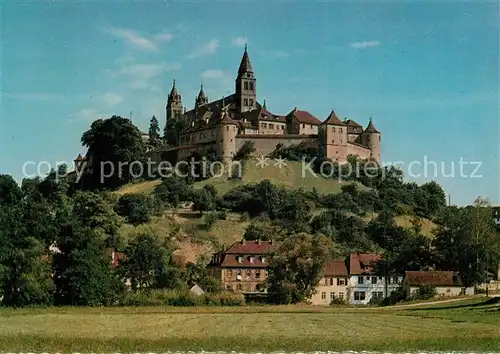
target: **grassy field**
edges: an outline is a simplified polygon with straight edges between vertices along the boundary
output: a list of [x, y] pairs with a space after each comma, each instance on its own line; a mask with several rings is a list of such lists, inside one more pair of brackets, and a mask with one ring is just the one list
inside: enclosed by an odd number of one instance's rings
[[484, 298], [416, 309], [358, 308], [267, 307], [206, 308], [128, 308], [80, 309], [76, 308], [0, 310], [0, 351], [20, 352], [27, 351], [89, 352], [94, 351], [120, 352], [181, 350], [270, 351], [361, 350], [464, 350], [491, 351], [500, 349], [500, 311], [497, 303], [487, 303]]

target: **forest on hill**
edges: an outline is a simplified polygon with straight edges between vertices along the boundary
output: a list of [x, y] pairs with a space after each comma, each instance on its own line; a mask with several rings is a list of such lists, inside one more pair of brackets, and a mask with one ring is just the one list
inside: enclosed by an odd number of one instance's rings
[[[117, 170], [102, 182], [103, 161], [122, 162], [146, 161], [148, 149], [165, 144], [153, 122], [148, 147], [138, 129], [127, 119], [115, 116], [97, 121], [81, 136], [92, 162], [92, 169], [79, 181], [62, 166], [43, 178], [25, 179], [20, 185], [9, 175], [0, 175], [0, 294], [3, 304], [8, 306], [63, 305], [95, 306], [100, 305], [134, 304], [134, 297], [154, 289], [169, 289], [183, 295], [191, 285], [199, 284], [208, 292], [207, 301], [219, 304], [235, 304], [241, 301], [236, 295], [225, 292], [217, 281], [205, 273], [206, 259], [186, 266], [179, 265], [174, 259], [176, 230], [167, 230], [168, 237], [161, 238], [151, 228], [125, 239], [120, 231], [124, 225], [137, 226], [147, 224], [188, 202], [203, 221], [200, 225], [208, 231], [220, 220], [236, 215], [246, 223], [241, 238], [281, 241], [282, 245], [271, 260], [268, 286], [277, 302], [298, 302], [307, 299], [319, 279], [322, 267], [327, 260], [342, 257], [354, 252], [375, 252], [384, 255], [379, 265], [385, 274], [400, 274], [406, 270], [450, 270], [458, 272], [464, 284], [468, 286], [484, 282], [498, 270], [500, 233], [493, 221], [491, 207], [480, 197], [473, 205], [465, 207], [447, 206], [445, 193], [439, 184], [433, 181], [420, 185], [404, 181], [403, 173], [395, 167], [370, 167], [370, 176], [363, 172], [369, 162], [350, 158], [348, 164], [358, 172], [346, 178], [339, 191], [334, 193], [321, 193], [316, 189], [288, 188], [263, 180], [255, 183], [237, 184], [222, 192], [207, 179], [199, 187], [200, 177], [164, 177], [151, 193], [114, 193], [135, 179], [129, 169]], [[277, 153], [290, 161], [322, 155], [307, 145], [288, 148], [277, 147]], [[245, 166], [254, 151], [250, 143], [240, 150], [237, 157]], [[123, 252], [123, 259], [116, 265], [110, 265], [109, 249]], [[299, 273], [294, 264], [303, 255], [315, 255]], [[132, 292], [126, 292], [124, 280], [131, 279]], [[345, 166], [335, 166], [338, 170], [331, 178], [338, 178]], [[410, 225], [399, 225], [397, 217], [404, 217]], [[181, 296], [171, 303], [180, 304], [187, 300]], [[423, 231], [423, 225], [432, 223], [432, 230]], [[166, 131], [164, 136], [172, 136], [172, 131]], [[50, 247], [56, 247], [58, 252], [50, 252]], [[218, 160], [213, 153], [209, 159]], [[304, 277], [309, 285], [304, 288]]]

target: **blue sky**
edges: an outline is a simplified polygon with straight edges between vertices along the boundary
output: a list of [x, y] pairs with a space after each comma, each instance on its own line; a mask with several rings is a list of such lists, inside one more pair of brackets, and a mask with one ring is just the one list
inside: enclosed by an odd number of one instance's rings
[[[426, 172], [414, 162], [413, 179], [419, 182], [437, 179], [451, 196], [452, 203], [469, 204], [478, 196], [488, 197], [493, 204], [500, 203], [499, 157], [499, 49], [498, 4], [494, 2], [462, 3], [429, 2], [376, 4], [372, 3], [240, 2], [236, 4], [210, 1], [166, 3], [154, 2], [127, 3], [55, 2], [25, 3], [4, 2], [1, 6], [2, 33], [1, 68], [2, 89], [0, 139], [0, 173], [12, 174], [20, 181], [23, 176], [22, 166], [27, 161], [46, 161], [53, 165], [58, 161], [71, 161], [81, 151], [80, 137], [94, 119], [115, 114], [127, 116], [131, 110], [134, 123], [145, 131], [154, 113], [164, 125], [166, 96], [175, 77], [185, 105], [191, 108], [202, 81], [209, 98], [215, 99], [233, 91], [235, 75], [246, 41], [257, 80], [258, 101], [267, 100], [268, 110], [285, 115], [296, 106], [324, 119], [333, 107], [340, 117], [349, 117], [366, 126], [370, 116], [382, 134], [382, 160], [388, 162], [435, 161], [438, 165], [437, 177], [430, 166], [427, 178], [418, 175]], [[473, 176], [475, 165], [464, 165], [464, 177], [460, 177], [459, 160], [482, 163]], [[441, 164], [449, 174], [454, 163], [455, 177], [442, 177]], [[47, 166], [42, 165], [41, 172], [46, 172]], [[35, 172], [32, 165], [26, 172]]]

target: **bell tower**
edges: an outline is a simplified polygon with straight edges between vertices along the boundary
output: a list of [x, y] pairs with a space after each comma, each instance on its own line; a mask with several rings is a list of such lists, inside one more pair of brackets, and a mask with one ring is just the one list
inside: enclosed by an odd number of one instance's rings
[[236, 85], [235, 89], [236, 95], [236, 104], [237, 114], [241, 114], [243, 112], [252, 110], [256, 108], [256, 81], [247, 50], [247, 45], [245, 45], [245, 50], [238, 70], [238, 74], [236, 80]]
[[178, 119], [182, 116], [183, 112], [183, 107], [182, 103], [181, 96], [178, 92], [176, 86], [176, 82], [174, 78], [172, 88], [167, 100], [166, 111], [166, 120], [168, 121], [171, 119]]

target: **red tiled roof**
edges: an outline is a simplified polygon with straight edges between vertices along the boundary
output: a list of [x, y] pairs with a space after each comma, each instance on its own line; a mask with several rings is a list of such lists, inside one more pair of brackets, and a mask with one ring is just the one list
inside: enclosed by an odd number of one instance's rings
[[[227, 251], [215, 254], [210, 263], [211, 266], [233, 267], [268, 267], [267, 259], [264, 263], [262, 257], [268, 258], [265, 255], [269, 253], [276, 245], [276, 243], [269, 241], [259, 241], [255, 240], [247, 241], [243, 240], [230, 246]], [[241, 257], [241, 262], [239, 261], [239, 257]]]
[[266, 109], [264, 108], [261, 109], [259, 120], [270, 121], [275, 121], [283, 123], [286, 123], [286, 117], [284, 116], [277, 115], [272, 113]]
[[324, 276], [343, 276], [347, 277], [348, 273], [345, 262], [344, 260], [333, 260], [326, 263], [323, 273]]
[[307, 124], [320, 125], [321, 121], [317, 118], [308, 112], [306, 111], [298, 110], [295, 108], [290, 114], [295, 116], [298, 122]]
[[221, 118], [219, 122], [221, 124], [227, 124], [238, 125], [238, 122], [232, 119], [227, 112], [222, 112], [223, 116]]
[[332, 110], [330, 114], [327, 118], [322, 124], [327, 124], [344, 126], [347, 125], [341, 121], [333, 110]]
[[116, 252], [116, 250], [113, 254], [113, 257], [111, 263], [112, 267], [116, 267], [119, 265], [120, 261], [126, 258], [125, 254], [122, 252]]
[[356, 274], [354, 275], [363, 274], [372, 274], [374, 264], [381, 259], [380, 255], [376, 254], [362, 254], [359, 253], [355, 254], [350, 254], [349, 259], [349, 268], [350, 274]]
[[455, 275], [455, 273], [451, 271], [405, 271], [405, 277], [408, 285], [413, 286], [429, 285], [440, 286], [461, 286], [461, 283], [459, 277]]

